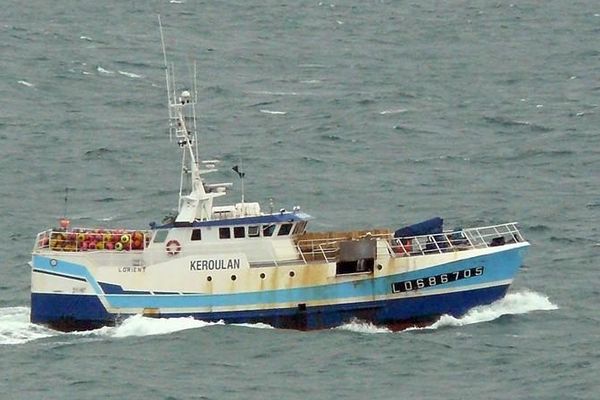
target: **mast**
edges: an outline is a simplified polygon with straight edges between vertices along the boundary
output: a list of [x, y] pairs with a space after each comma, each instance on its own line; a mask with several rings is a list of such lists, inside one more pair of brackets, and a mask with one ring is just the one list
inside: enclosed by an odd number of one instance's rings
[[169, 126], [170, 138], [175, 138], [182, 151], [181, 173], [178, 210], [178, 214], [175, 220], [176, 223], [191, 223], [197, 220], [208, 220], [212, 218], [212, 212], [213, 198], [227, 194], [223, 191], [214, 192], [206, 191], [201, 174], [214, 171], [215, 169], [201, 170], [198, 159], [198, 147], [196, 126], [196, 108], [197, 94], [195, 65], [194, 72], [193, 87], [191, 91], [187, 89], [180, 90], [180, 95], [176, 95], [174, 67], [169, 72], [169, 65], [167, 61], [166, 50], [161, 20], [158, 16], [164, 62], [169, 116]]

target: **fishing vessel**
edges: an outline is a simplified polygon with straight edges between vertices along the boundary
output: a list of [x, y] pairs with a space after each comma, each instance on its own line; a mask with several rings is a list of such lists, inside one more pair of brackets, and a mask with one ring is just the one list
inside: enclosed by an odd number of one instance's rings
[[[62, 219], [59, 226], [37, 234], [31, 260], [31, 322], [64, 331], [85, 330], [117, 324], [135, 314], [164, 318], [185, 317], [230, 323], [265, 323], [274, 327], [306, 330], [329, 328], [356, 320], [396, 329], [433, 323], [442, 315], [461, 316], [474, 307], [491, 303], [504, 296], [519, 269], [528, 245], [515, 222], [487, 226], [446, 230], [440, 217], [396, 229], [366, 229], [350, 231], [312, 232], [307, 228], [311, 217], [298, 207], [266, 211], [256, 202], [241, 201], [230, 204], [217, 204], [227, 193], [232, 183], [208, 183], [203, 176], [217, 169], [219, 160], [200, 160], [196, 127], [196, 108], [197, 92], [195, 80], [191, 88], [176, 88], [171, 68], [167, 63], [163, 39], [170, 134], [182, 151], [178, 212], [169, 222], [143, 229], [72, 227], [68, 220]], [[244, 172], [236, 166], [232, 168], [243, 180]]]

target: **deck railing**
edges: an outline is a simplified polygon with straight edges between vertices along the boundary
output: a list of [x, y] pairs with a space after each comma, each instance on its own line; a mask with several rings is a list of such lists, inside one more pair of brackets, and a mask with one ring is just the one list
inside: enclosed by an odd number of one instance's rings
[[396, 238], [392, 239], [391, 246], [392, 253], [397, 256], [407, 256], [421, 255], [490, 247], [501, 246], [507, 244], [521, 242], [524, 240], [519, 230], [516, 222], [504, 224], [448, 231], [436, 234], [408, 237]]
[[[406, 257], [419, 256], [456, 251], [499, 246], [512, 243], [516, 243], [524, 241], [516, 222], [473, 228], [444, 231], [440, 233], [427, 235], [394, 238], [392, 233], [365, 235], [360, 238], [367, 238], [378, 239], [377, 251], [387, 251], [391, 257]], [[301, 258], [306, 262], [319, 261], [332, 262], [336, 261], [339, 251], [339, 243], [350, 239], [344, 237], [331, 238], [299, 240], [296, 245]]]

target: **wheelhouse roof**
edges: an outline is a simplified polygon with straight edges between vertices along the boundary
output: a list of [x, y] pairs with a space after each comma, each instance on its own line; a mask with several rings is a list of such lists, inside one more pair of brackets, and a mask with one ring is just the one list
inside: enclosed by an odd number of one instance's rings
[[170, 223], [159, 226], [154, 226], [153, 229], [169, 229], [175, 227], [208, 227], [223, 226], [256, 225], [286, 223], [292, 223], [302, 221], [307, 221], [313, 218], [309, 215], [301, 212], [281, 212], [283, 213], [272, 214], [268, 214], [257, 216], [251, 216], [235, 218], [209, 220], [207, 221], [194, 221], [193, 223], [189, 224]]

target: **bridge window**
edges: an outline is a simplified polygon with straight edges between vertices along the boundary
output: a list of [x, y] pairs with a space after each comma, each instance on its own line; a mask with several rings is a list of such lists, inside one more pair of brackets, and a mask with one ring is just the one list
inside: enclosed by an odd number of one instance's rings
[[276, 226], [275, 224], [271, 224], [267, 225], [263, 225], [262, 227], [263, 231], [263, 236], [267, 237], [272, 236], [275, 230]]
[[222, 227], [224, 228], [219, 228], [219, 238], [222, 239], [227, 239], [231, 238], [231, 232], [229, 227]]
[[164, 242], [167, 236], [168, 232], [168, 230], [157, 230], [154, 237], [153, 242], [156, 243], [160, 243]]
[[278, 236], [284, 236], [289, 234], [293, 225], [294, 224], [288, 223], [286, 224], [282, 224], [280, 227], [278, 234]]
[[304, 233], [305, 228], [306, 224], [306, 221], [301, 222], [297, 223], [293, 231], [293, 234], [300, 234]]
[[249, 226], [248, 229], [248, 237], [258, 237], [260, 233], [260, 231], [259, 226]]
[[241, 226], [239, 227], [234, 227], [234, 237], [237, 238], [244, 238], [245, 236], [245, 227]]
[[194, 241], [201, 240], [201, 229], [195, 229], [192, 231], [191, 240]]

